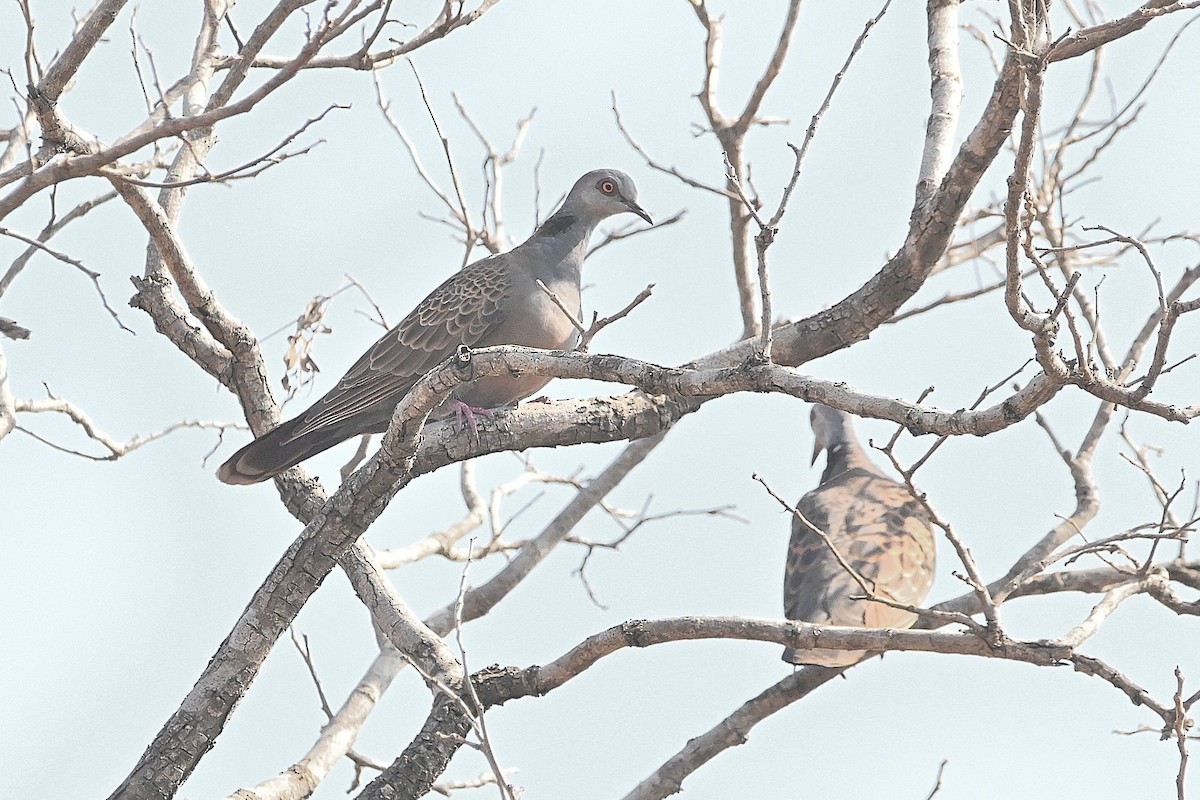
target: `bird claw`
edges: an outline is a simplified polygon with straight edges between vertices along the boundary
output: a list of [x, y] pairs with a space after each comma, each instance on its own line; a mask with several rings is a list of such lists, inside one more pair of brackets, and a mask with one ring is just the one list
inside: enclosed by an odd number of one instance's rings
[[472, 406], [461, 401], [456, 400], [454, 404], [456, 424], [456, 432], [462, 432], [464, 420], [474, 436], [478, 439], [478, 424], [476, 418], [476, 414], [489, 417], [493, 416], [493, 412], [491, 409], [476, 407]]

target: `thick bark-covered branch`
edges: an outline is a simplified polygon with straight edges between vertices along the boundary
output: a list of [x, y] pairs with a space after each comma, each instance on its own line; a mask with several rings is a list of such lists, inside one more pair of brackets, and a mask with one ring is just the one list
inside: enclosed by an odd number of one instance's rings
[[84, 61], [112, 24], [128, 0], [100, 0], [87, 14], [67, 45], [47, 69], [36, 87], [30, 87], [36, 100], [52, 105], [56, 103], [69, 82], [73, 79]]
[[462, 664], [441, 637], [447, 632], [432, 630], [411, 610], [379, 566], [370, 547], [359, 540], [339, 560], [355, 591], [372, 616], [376, 628], [402, 653], [417, 665], [423, 676], [441, 685], [456, 688], [460, 687], [464, 676]]
[[1150, 0], [1137, 9], [1122, 17], [1075, 31], [1054, 44], [1048, 54], [1049, 61], [1055, 62], [1078, 57], [1141, 29], [1153, 20], [1177, 12], [1200, 7], [1200, 1], [1178, 2], [1174, 0]]
[[959, 0], [931, 0], [927, 4], [927, 38], [930, 79], [931, 108], [916, 188], [916, 204], [918, 208], [929, 197], [945, 175], [953, 155], [953, 143], [960, 111], [963, 87], [959, 57]]
[[469, 716], [458, 700], [439, 692], [435, 697], [431, 711], [421, 730], [399, 757], [357, 796], [357, 800], [390, 800], [417, 799], [425, 796], [434, 782], [443, 774], [451, 758], [463, 743], [471, 727]]
[[628, 621], [593, 636], [552, 662], [511, 673], [504, 681], [507, 688], [480, 690], [480, 695], [488, 704], [523, 696], [540, 696], [562, 685], [581, 674], [603, 658], [625, 648], [641, 648], [672, 642], [706, 639], [748, 640], [769, 642], [797, 649], [829, 649], [876, 652], [893, 650], [950, 653], [1021, 661], [1040, 666], [1058, 666], [1070, 655], [1070, 647], [1056, 643], [1023, 643], [1009, 640], [994, 648], [978, 636], [953, 632], [820, 626], [797, 621], [734, 617], [687, 616], [667, 619]]
[[[806, 649], [816, 647], [852, 650], [914, 650], [1003, 658], [1045, 666], [1061, 666], [1072, 654], [1069, 648], [1053, 644], [1006, 641], [994, 649], [979, 637], [953, 633], [812, 626], [802, 622], [736, 617], [705, 617], [693, 616], [654, 620], [631, 620], [591, 637], [555, 661], [522, 669], [492, 667], [474, 674], [471, 678], [484, 709], [523, 697], [544, 695], [580, 675], [604, 657], [625, 648], [642, 648], [670, 642], [715, 638], [773, 642], [781, 645]], [[418, 738], [390, 768], [359, 795], [360, 799], [416, 800], [426, 788], [423, 781], [429, 763], [445, 766], [462, 742], [463, 711], [439, 697]], [[703, 755], [690, 769], [732, 744], [738, 743], [756, 722], [840, 674], [841, 670], [811, 669], [796, 673], [747, 703], [718, 730], [690, 743], [683, 753]], [[678, 763], [671, 779], [644, 784], [629, 797], [664, 797], [671, 792], [656, 795], [650, 786], [667, 787], [686, 776], [688, 764]]]

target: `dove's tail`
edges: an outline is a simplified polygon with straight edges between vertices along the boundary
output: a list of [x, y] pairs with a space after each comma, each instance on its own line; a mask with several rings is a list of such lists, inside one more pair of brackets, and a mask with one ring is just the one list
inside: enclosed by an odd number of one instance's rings
[[294, 431], [304, 423], [304, 414], [294, 419], [284, 423], [240, 449], [217, 470], [217, 477], [224, 483], [238, 485], [254, 484], [267, 480], [279, 473], [351, 437], [356, 433], [344, 422], [320, 427], [299, 437], [293, 438]]
[[792, 648], [786, 648], [782, 656], [782, 660], [797, 666], [814, 665], [829, 667], [841, 667], [855, 664], [864, 659], [867, 651], [842, 651], [826, 649], [797, 650]]

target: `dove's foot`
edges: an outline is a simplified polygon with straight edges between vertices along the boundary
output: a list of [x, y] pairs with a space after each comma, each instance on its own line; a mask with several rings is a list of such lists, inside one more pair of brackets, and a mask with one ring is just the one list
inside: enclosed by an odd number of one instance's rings
[[491, 417], [494, 413], [492, 409], [475, 407], [457, 400], [454, 403], [454, 407], [456, 423], [456, 432], [462, 432], [464, 425], [464, 420], [474, 436], [478, 437], [478, 424], [476, 419], [476, 415]]

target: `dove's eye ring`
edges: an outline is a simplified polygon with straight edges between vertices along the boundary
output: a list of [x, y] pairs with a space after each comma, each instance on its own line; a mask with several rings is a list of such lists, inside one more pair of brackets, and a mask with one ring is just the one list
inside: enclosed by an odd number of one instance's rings
[[603, 179], [598, 185], [598, 187], [603, 194], [612, 194], [616, 192], [616, 186], [615, 182], [609, 179]]

